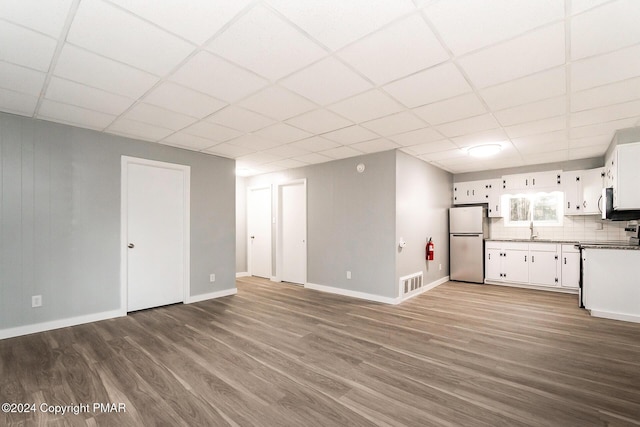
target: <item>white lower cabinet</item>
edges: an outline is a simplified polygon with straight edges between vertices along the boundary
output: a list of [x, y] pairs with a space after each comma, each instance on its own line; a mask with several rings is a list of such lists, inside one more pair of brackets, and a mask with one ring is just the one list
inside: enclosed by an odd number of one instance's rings
[[572, 288], [576, 289], [579, 287], [580, 277], [580, 253], [579, 249], [575, 247], [572, 243], [571, 245], [562, 245], [561, 266], [561, 286], [564, 288]]
[[486, 282], [509, 283], [554, 288], [577, 289], [579, 284], [580, 270], [580, 254], [573, 244], [562, 244], [539, 242], [522, 242], [494, 241], [488, 240], [485, 244], [485, 278]]

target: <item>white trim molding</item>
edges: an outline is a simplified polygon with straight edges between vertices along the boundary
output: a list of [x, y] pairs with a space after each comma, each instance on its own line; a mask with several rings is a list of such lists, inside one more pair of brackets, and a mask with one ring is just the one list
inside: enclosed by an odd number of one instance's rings
[[188, 296], [185, 303], [188, 304], [199, 302], [207, 300], [219, 298], [223, 297], [237, 294], [237, 288], [233, 288], [210, 293], [197, 295], [193, 296]]
[[249, 272], [236, 272], [235, 277], [238, 278], [242, 277], [246, 277], [250, 276]]
[[420, 291], [410, 295], [406, 298], [398, 297], [387, 297], [379, 295], [344, 289], [335, 287], [310, 283], [306, 283], [303, 287], [310, 289], [355, 298], [387, 304], [396, 305], [401, 303], [449, 281], [449, 275], [423, 286]]
[[629, 322], [640, 323], [640, 316], [636, 315], [620, 313], [603, 311], [597, 310], [589, 310], [591, 316], [596, 317], [609, 319]]
[[114, 311], [109, 311], [85, 315], [69, 318], [50, 321], [17, 327], [4, 329], [0, 329], [0, 340], [3, 339], [26, 335], [78, 325], [99, 321], [126, 316], [126, 311], [122, 313], [122, 310], [112, 310]]

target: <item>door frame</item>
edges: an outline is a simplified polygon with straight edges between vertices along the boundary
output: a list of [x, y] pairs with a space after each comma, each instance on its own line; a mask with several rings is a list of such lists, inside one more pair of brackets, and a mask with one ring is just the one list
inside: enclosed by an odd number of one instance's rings
[[270, 225], [268, 229], [271, 249], [269, 252], [269, 263], [271, 271], [269, 275], [269, 279], [273, 279], [273, 236], [272, 226], [273, 220], [273, 186], [269, 183], [264, 185], [260, 185], [247, 187], [246, 198], [246, 222], [247, 256], [247, 271], [249, 276], [253, 276], [252, 265], [252, 261], [253, 257], [252, 250], [251, 234], [249, 229], [250, 223], [249, 219], [251, 208], [251, 192], [257, 190], [268, 189], [270, 197], [269, 198], [270, 202], [269, 223]]
[[190, 295], [190, 166], [171, 163], [127, 156], [122, 155], [121, 158], [121, 237], [120, 241], [121, 249], [121, 271], [120, 280], [121, 284], [120, 289], [121, 295], [120, 310], [122, 315], [127, 315], [127, 311], [128, 303], [127, 299], [128, 293], [128, 216], [128, 166], [132, 164], [180, 171], [183, 175], [183, 204], [184, 208], [183, 241], [183, 303], [187, 303]]
[[302, 211], [304, 219], [304, 239], [305, 243], [304, 248], [304, 280], [303, 287], [307, 282], [307, 248], [308, 241], [307, 236], [308, 232], [307, 221], [307, 180], [305, 178], [283, 182], [277, 184], [276, 199], [276, 275], [274, 281], [282, 282], [283, 260], [283, 233], [282, 202], [282, 191], [283, 187], [295, 185], [302, 185], [304, 194], [304, 205]]

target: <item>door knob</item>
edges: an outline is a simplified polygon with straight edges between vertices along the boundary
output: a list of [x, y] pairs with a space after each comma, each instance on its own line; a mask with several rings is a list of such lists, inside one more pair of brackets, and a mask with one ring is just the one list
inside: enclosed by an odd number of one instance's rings
[[250, 236], [251, 239], [254, 239], [256, 237], [254, 236]]
[[136, 246], [132, 243], [129, 243], [128, 246], [128, 248], [133, 248]]

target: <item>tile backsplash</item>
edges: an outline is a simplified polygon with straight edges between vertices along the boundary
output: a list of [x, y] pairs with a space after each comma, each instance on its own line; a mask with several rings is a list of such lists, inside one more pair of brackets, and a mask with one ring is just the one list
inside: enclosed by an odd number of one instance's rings
[[[600, 219], [597, 215], [587, 215], [585, 216], [565, 216], [563, 220], [563, 226], [547, 227], [538, 226], [534, 227], [534, 233], [537, 233], [539, 239], [545, 239], [575, 241], [624, 241], [628, 240], [625, 234], [624, 228], [628, 222], [624, 221], [609, 221]], [[530, 235], [530, 231], [529, 227], [505, 227], [503, 218], [490, 218], [490, 238], [499, 239], [511, 238], [518, 239], [529, 239]]]

